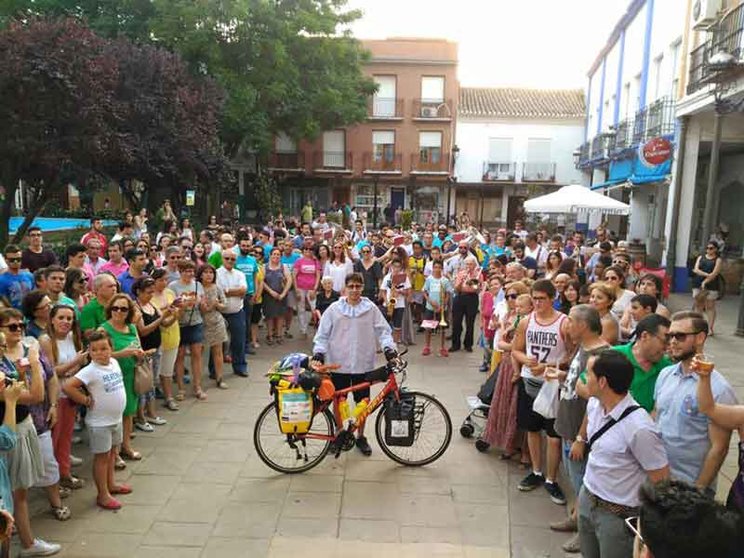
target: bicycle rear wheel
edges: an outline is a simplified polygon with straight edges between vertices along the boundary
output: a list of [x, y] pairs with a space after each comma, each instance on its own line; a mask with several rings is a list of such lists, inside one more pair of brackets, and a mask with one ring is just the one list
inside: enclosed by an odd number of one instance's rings
[[422, 466], [433, 462], [442, 456], [448, 447], [452, 436], [452, 425], [450, 417], [445, 407], [433, 396], [419, 392], [407, 392], [416, 397], [415, 410], [415, 434], [413, 444], [409, 446], [390, 446], [385, 440], [385, 411], [378, 412], [375, 425], [375, 432], [377, 440], [382, 450], [390, 459], [407, 466]]
[[[284, 474], [302, 473], [314, 467], [323, 460], [328, 452], [331, 443], [329, 439], [308, 438], [304, 435], [288, 435], [281, 432], [277, 419], [276, 404], [272, 402], [265, 407], [258, 416], [254, 428], [254, 445], [260, 459], [271, 468]], [[315, 415], [309, 433], [319, 435], [333, 436], [334, 431], [334, 417], [328, 408], [322, 412]]]

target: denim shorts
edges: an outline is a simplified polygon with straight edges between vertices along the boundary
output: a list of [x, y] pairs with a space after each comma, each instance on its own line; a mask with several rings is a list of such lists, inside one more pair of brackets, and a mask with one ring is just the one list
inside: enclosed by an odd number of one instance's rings
[[204, 342], [203, 324], [195, 324], [197, 325], [183, 326], [180, 327], [180, 346], [189, 346], [193, 344], [200, 344]]

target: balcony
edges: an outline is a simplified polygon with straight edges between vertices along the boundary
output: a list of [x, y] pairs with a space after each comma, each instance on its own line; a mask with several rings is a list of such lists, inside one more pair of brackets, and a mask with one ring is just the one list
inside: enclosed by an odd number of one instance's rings
[[646, 139], [648, 139], [660, 136], [673, 134], [675, 129], [675, 103], [670, 97], [663, 97], [649, 105], [647, 112], [647, 120]]
[[370, 175], [398, 175], [402, 174], [402, 155], [399, 153], [386, 153], [381, 156], [378, 153], [366, 152], [363, 157], [363, 173]]
[[452, 104], [451, 100], [416, 99], [413, 101], [412, 118], [418, 121], [450, 121], [452, 118]]
[[351, 151], [319, 151], [314, 153], [313, 158], [313, 169], [315, 173], [338, 174], [345, 174], [352, 173], [353, 167], [353, 156]]
[[632, 132], [634, 128], [634, 119], [627, 119], [618, 123], [614, 136], [610, 137], [609, 150], [611, 156], [617, 155], [632, 146]]
[[516, 178], [516, 170], [517, 166], [515, 162], [510, 163], [506, 162], [493, 162], [487, 161], [483, 163], [483, 174], [482, 178], [483, 182], [514, 182]]
[[710, 60], [713, 55], [719, 53], [727, 53], [733, 56], [734, 60], [738, 62], [742, 59], [742, 42], [744, 31], [744, 3], [728, 13], [709, 29], [709, 39], [690, 52], [690, 64], [687, 94], [691, 94], [701, 89], [714, 81], [731, 77], [729, 72], [721, 71], [712, 71]]
[[632, 141], [635, 146], [646, 141], [647, 137], [647, 124], [649, 107], [644, 107], [636, 112], [632, 136]]
[[445, 156], [432, 154], [425, 152], [419, 152], [411, 154], [411, 174], [420, 175], [431, 175], [448, 176], [450, 171], [449, 158]]
[[522, 182], [555, 182], [556, 170], [556, 162], [524, 162], [522, 168]]
[[272, 171], [291, 172], [305, 172], [305, 160], [303, 152], [284, 152], [276, 151], [271, 153], [270, 153], [268, 161], [268, 170]]
[[579, 147], [579, 155], [578, 168], [581, 168], [587, 165], [590, 160], [591, 156], [591, 142], [586, 142]]
[[380, 97], [374, 96], [369, 100], [368, 115], [368, 120], [379, 121], [399, 121], [403, 119], [403, 99]]
[[591, 146], [590, 159], [593, 161], [600, 161], [609, 159], [609, 149], [611, 134], [604, 133], [595, 137], [591, 142]]

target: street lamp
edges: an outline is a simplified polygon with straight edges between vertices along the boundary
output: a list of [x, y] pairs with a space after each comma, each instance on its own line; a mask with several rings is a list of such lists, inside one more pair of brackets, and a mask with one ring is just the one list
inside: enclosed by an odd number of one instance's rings
[[456, 163], [460, 150], [460, 149], [455, 143], [451, 150], [451, 170], [450, 175], [447, 179], [448, 188], [447, 207], [447, 213], [446, 211], [447, 219], [446, 223], [449, 227], [451, 220], [451, 195], [452, 185], [457, 183], [457, 178], [455, 175]]

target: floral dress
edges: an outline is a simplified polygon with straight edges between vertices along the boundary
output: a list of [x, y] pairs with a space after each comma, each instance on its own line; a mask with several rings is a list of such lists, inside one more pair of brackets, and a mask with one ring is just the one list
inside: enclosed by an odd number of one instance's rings
[[[225, 321], [222, 315], [216, 308], [212, 308], [209, 312], [202, 312], [204, 327], [205, 345], [210, 346], [217, 345], [228, 341], [228, 339]], [[222, 289], [216, 285], [212, 285], [204, 288], [204, 294], [206, 302], [211, 306], [217, 301], [221, 304], [225, 304], [226, 298]]]

